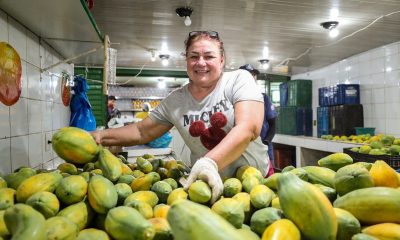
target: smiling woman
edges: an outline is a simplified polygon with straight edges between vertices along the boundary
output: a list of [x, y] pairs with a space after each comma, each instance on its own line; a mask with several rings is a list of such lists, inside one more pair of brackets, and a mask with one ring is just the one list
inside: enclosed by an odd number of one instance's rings
[[265, 177], [271, 164], [267, 156], [267, 146], [263, 145], [259, 137], [263, 119], [263, 97], [251, 74], [243, 70], [223, 72], [225, 62], [224, 47], [217, 32], [211, 31], [198, 31], [190, 33], [185, 43], [186, 47], [186, 61], [189, 83], [171, 92], [143, 121], [115, 129], [108, 129], [101, 132], [94, 132], [93, 134], [97, 142], [103, 145], [134, 145], [147, 143], [161, 136], [175, 126], [185, 143], [191, 151], [190, 161], [192, 169], [185, 186], [186, 190], [197, 178], [206, 181], [212, 189], [212, 197], [211, 202], [216, 202], [222, 193], [223, 187], [221, 177], [231, 177], [235, 175], [237, 169], [242, 166], [252, 166], [260, 170]]

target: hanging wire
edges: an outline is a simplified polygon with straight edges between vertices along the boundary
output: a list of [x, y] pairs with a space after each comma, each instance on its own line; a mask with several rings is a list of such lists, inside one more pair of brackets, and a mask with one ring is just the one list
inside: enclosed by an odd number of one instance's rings
[[305, 51], [296, 57], [294, 58], [287, 58], [280, 62], [277, 66], [286, 65], [291, 61], [295, 61], [306, 55], [314, 48], [321, 48], [331, 46], [336, 44], [364, 30], [368, 28], [375, 23], [384, 17], [386, 17], [395, 14], [400, 13], [400, 11], [395, 11], [384, 15], [382, 15], [375, 19], [370, 23], [366, 26], [362, 28], [355, 31], [354, 32], [339, 39], [338, 40], [328, 44], [312, 46], [306, 49], [306, 51]]
[[129, 83], [134, 80], [134, 78], [138, 77], [144, 68], [150, 61], [147, 61], [147, 62], [143, 64], [138, 73], [130, 79], [129, 79], [126, 81], [122, 83], [117, 83], [114, 85], [119, 85], [119, 86], [128, 84]]

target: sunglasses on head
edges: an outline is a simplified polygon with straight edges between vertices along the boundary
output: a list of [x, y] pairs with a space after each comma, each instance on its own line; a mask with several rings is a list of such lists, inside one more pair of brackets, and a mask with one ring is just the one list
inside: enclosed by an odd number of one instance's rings
[[214, 31], [192, 31], [190, 32], [189, 33], [189, 38], [197, 36], [202, 34], [207, 35], [212, 38], [220, 39], [219, 38], [218, 32]]

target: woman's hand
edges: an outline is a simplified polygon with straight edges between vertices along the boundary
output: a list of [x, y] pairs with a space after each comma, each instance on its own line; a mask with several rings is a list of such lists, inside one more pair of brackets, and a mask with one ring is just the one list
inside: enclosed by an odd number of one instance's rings
[[101, 139], [102, 133], [101, 135], [102, 130], [95, 130], [97, 131], [90, 132], [90, 133], [95, 141], [96, 141], [97, 144], [101, 144]]
[[218, 172], [218, 167], [215, 161], [207, 157], [202, 157], [196, 161], [191, 170], [190, 174], [184, 187], [186, 191], [194, 181], [195, 182], [198, 179], [205, 181], [211, 187], [212, 191], [212, 197], [210, 203], [212, 204], [219, 199], [223, 192], [223, 184], [220, 176]]

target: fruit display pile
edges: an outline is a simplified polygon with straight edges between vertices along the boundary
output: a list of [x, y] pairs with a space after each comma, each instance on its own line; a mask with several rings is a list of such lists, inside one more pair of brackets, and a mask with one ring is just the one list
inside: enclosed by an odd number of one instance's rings
[[179, 179], [190, 171], [179, 160], [164, 161], [148, 154], [138, 158], [135, 163], [129, 163], [121, 156], [116, 156], [94, 142], [90, 134], [80, 129], [67, 127], [57, 132], [52, 139], [54, 151], [66, 161], [53, 170], [36, 170], [25, 167], [0, 178], [0, 239], [26, 240], [60, 239], [97, 240], [109, 239], [124, 240], [232, 240], [275, 239], [296, 240], [305, 239], [318, 240], [400, 239], [400, 175], [383, 161], [373, 163], [355, 162], [348, 154], [335, 153], [318, 160], [318, 166], [295, 167], [291, 166], [265, 179], [255, 167], [241, 166], [233, 178], [224, 179], [223, 197], [211, 205], [211, 189], [205, 182], [198, 180], [185, 190], [179, 183]]
[[395, 156], [399, 155], [400, 151], [400, 139], [396, 139], [395, 137], [388, 135], [379, 135], [377, 136], [372, 137], [368, 144], [366, 144], [362, 145], [364, 146], [351, 148], [351, 151], [360, 153], [364, 154], [375, 155], [391, 155]]

